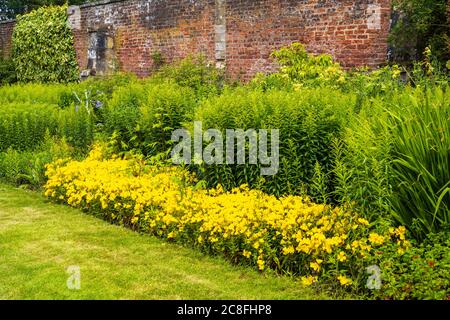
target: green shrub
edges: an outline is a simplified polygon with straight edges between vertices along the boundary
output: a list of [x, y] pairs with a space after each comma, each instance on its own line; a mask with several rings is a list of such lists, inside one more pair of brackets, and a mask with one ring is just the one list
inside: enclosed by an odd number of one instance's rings
[[105, 131], [108, 135], [113, 137], [117, 150], [126, 150], [140, 147], [138, 141], [135, 145], [132, 139], [136, 130], [137, 123], [141, 115], [140, 108], [146, 98], [146, 92], [145, 87], [141, 84], [130, 84], [130, 85], [120, 88], [113, 93], [112, 98], [108, 101], [106, 110], [105, 111]]
[[417, 238], [423, 238], [427, 233], [443, 231], [449, 228], [450, 196], [450, 134], [450, 110], [448, 89], [442, 89], [437, 87], [432, 89], [410, 88], [387, 99], [380, 97], [365, 104], [359, 114], [353, 117], [344, 137], [344, 145], [340, 145], [334, 150], [339, 156], [335, 165], [335, 173], [338, 198], [345, 202], [354, 202], [360, 210], [372, 215], [383, 214], [394, 218], [400, 223], [408, 227]]
[[105, 115], [106, 115], [105, 128], [107, 133], [112, 136], [113, 145], [116, 151], [127, 151], [134, 150], [147, 155], [154, 155], [158, 153], [165, 152], [170, 148], [172, 131], [182, 127], [183, 122], [192, 119], [195, 103], [195, 95], [192, 89], [169, 82], [160, 82], [153, 81], [146, 85], [131, 84], [116, 91], [108, 104]]
[[59, 111], [56, 118], [58, 126], [57, 136], [66, 139], [67, 143], [74, 147], [79, 152], [83, 154], [88, 152], [91, 145], [94, 139], [94, 130], [93, 111], [90, 107], [86, 108], [83, 106], [74, 106], [76, 107]]
[[431, 47], [434, 54], [441, 64], [445, 65], [450, 58], [448, 22], [448, 1], [444, 0], [394, 0], [392, 3], [395, 10], [400, 13], [397, 21], [391, 30], [389, 39], [393, 52], [393, 60], [409, 63], [416, 59], [420, 58], [426, 47]]
[[22, 82], [61, 82], [65, 83], [75, 81], [79, 79], [78, 67], [74, 48], [73, 35], [68, 23], [67, 12], [67, 5], [63, 6], [57, 6], [43, 7], [24, 15], [18, 16], [16, 25], [13, 34], [13, 56], [18, 80]]
[[0, 85], [11, 84], [16, 82], [17, 81], [17, 77], [13, 60], [9, 58], [3, 58], [0, 51]]
[[346, 74], [339, 64], [333, 61], [332, 57], [326, 54], [316, 55], [309, 54], [301, 43], [294, 43], [287, 47], [284, 47], [279, 50], [272, 53], [272, 56], [280, 66], [280, 70], [273, 74], [267, 76], [259, 75], [253, 80], [253, 85], [259, 86], [265, 89], [273, 87], [277, 88], [293, 86], [297, 88], [304, 87], [320, 87], [325, 86], [338, 87], [346, 82]]
[[44, 140], [46, 135], [64, 138], [81, 153], [86, 152], [93, 140], [94, 126], [91, 108], [86, 110], [84, 107], [73, 107], [68, 109], [62, 110], [53, 105], [31, 104], [12, 103], [0, 106], [0, 151], [6, 151], [9, 147], [19, 151], [32, 150], [37, 149]]
[[423, 300], [448, 300], [450, 296], [450, 242], [447, 234], [430, 234], [422, 244], [413, 246], [404, 252], [397, 249], [394, 243], [389, 243], [378, 250], [377, 254], [370, 256], [368, 262], [379, 267], [380, 272], [381, 288], [378, 290], [371, 290], [370, 295], [376, 299], [387, 299], [404, 300], [408, 299]]
[[28, 84], [18, 84], [2, 86], [0, 88], [0, 105], [12, 103], [35, 104], [44, 104], [59, 105], [61, 101], [61, 97], [65, 95], [72, 95], [72, 89], [69, 85], [55, 84], [40, 84], [30, 83]]
[[4, 152], [0, 152], [0, 180], [19, 186], [26, 186], [30, 188], [37, 189], [41, 187], [46, 182], [47, 178], [45, 174], [46, 169], [45, 165], [61, 158], [66, 158], [73, 155], [73, 150], [65, 141], [52, 138], [46, 135], [44, 142], [33, 151], [19, 151], [9, 148]]
[[56, 119], [57, 108], [55, 106], [31, 104], [9, 104], [0, 106], [0, 151], [4, 151], [10, 147], [19, 150], [32, 150], [42, 143], [47, 132], [55, 136], [58, 125]]
[[393, 195], [391, 200], [393, 207], [394, 216], [403, 224], [410, 227], [417, 236], [423, 236], [429, 233], [450, 230], [450, 97], [449, 90], [435, 89], [423, 91], [417, 90], [411, 95], [401, 94], [395, 103], [403, 107], [397, 111], [391, 111], [389, 124], [392, 129], [392, 154], [393, 158], [392, 167], [392, 173]]
[[172, 80], [179, 85], [183, 87], [188, 87], [194, 90], [198, 99], [220, 93], [224, 83], [223, 74], [212, 63], [208, 63], [204, 56], [188, 56], [187, 58], [172, 64], [163, 66], [154, 77], [157, 79], [167, 79]]
[[193, 118], [195, 103], [195, 94], [193, 90], [188, 87], [183, 87], [177, 84], [166, 83], [150, 86], [147, 92], [147, 98], [141, 109], [141, 116], [138, 125], [145, 134], [144, 138], [145, 154], [154, 154], [167, 151], [171, 145], [171, 139], [173, 131], [182, 127], [185, 122]]
[[381, 98], [363, 104], [359, 113], [352, 114], [343, 135], [343, 141], [336, 140], [333, 145], [333, 153], [335, 154], [334, 167], [332, 171], [335, 188], [334, 193], [336, 198], [342, 203], [357, 205], [358, 210], [364, 212], [370, 220], [379, 218], [379, 215], [387, 215], [390, 210], [390, 198], [392, 193], [391, 174], [391, 151], [392, 139], [390, 129], [386, 124], [387, 117], [385, 101]]
[[[278, 195], [289, 193], [298, 194], [314, 190], [308, 186], [314, 175], [317, 163], [325, 175], [329, 174], [333, 163], [332, 146], [332, 139], [340, 135], [355, 102], [355, 97], [351, 94], [343, 94], [331, 89], [305, 89], [298, 92], [275, 91], [263, 92], [259, 90], [251, 91], [245, 88], [234, 90], [229, 90], [219, 97], [207, 100], [199, 107], [195, 119], [203, 121], [203, 129], [216, 128], [222, 131], [225, 137], [225, 129], [280, 129], [280, 168], [277, 175], [261, 177], [259, 165], [249, 165], [247, 160], [247, 165], [220, 165], [202, 166], [201, 175], [211, 186], [221, 184], [228, 189], [244, 184], [261, 187], [265, 192]], [[326, 190], [332, 190], [331, 180], [326, 182]]]

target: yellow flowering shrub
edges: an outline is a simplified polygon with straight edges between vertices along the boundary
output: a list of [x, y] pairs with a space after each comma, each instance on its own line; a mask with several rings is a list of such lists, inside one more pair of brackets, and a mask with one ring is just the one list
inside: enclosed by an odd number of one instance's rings
[[48, 181], [45, 187], [45, 196], [102, 216], [107, 220], [164, 238], [198, 247], [207, 252], [223, 255], [235, 263], [245, 263], [254, 265], [260, 270], [270, 269], [302, 276], [301, 282], [308, 286], [320, 280], [328, 280], [345, 287], [361, 280], [360, 274], [366, 266], [360, 265], [364, 258], [372, 254], [385, 242], [395, 243], [402, 251], [408, 247], [404, 228], [387, 230], [385, 234], [379, 234], [370, 229], [369, 222], [352, 211], [337, 207], [314, 203], [308, 198], [297, 196], [274, 197], [257, 190], [251, 190], [245, 185], [225, 193], [221, 186], [208, 190], [200, 189], [195, 186], [195, 176], [179, 167], [149, 167], [138, 159], [104, 158], [101, 148], [96, 146], [85, 161], [61, 160], [47, 166]]

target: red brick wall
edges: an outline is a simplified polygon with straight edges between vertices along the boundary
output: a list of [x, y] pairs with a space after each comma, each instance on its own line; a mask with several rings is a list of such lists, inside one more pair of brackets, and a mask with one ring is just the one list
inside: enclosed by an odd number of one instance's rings
[[10, 21], [6, 22], [0, 22], [0, 56], [4, 57], [8, 57], [12, 54], [11, 53], [12, 35], [14, 26], [15, 25], [15, 21]]
[[98, 30], [107, 30], [114, 40], [114, 49], [116, 53], [117, 62], [121, 70], [133, 72], [140, 76], [146, 76], [150, 74], [153, 63], [152, 54], [159, 51], [167, 62], [180, 59], [191, 53], [202, 53], [210, 59], [214, 59], [214, 1], [169, 0], [135, 1], [116, 1], [101, 5], [89, 5], [81, 6], [79, 15], [75, 13], [71, 14], [70, 20], [73, 27], [75, 43], [79, 65], [83, 69], [87, 68], [88, 56], [88, 36], [90, 32]]
[[235, 76], [242, 74], [244, 79], [258, 71], [272, 70], [272, 65], [268, 57], [273, 50], [294, 42], [300, 42], [306, 45], [308, 51], [316, 53], [329, 53], [345, 67], [351, 67], [367, 65], [373, 67], [385, 63], [387, 52], [387, 38], [389, 29], [390, 11], [390, 1], [386, 0], [363, 1], [331, 0], [314, 0], [310, 1], [286, 0], [234, 0], [227, 2], [226, 12], [227, 26], [227, 60], [228, 72]]
[[[257, 72], [274, 70], [274, 66], [269, 57], [271, 51], [294, 42], [303, 42], [309, 51], [316, 53], [329, 53], [346, 67], [362, 66], [366, 65], [372, 67], [382, 64], [386, 59], [390, 11], [390, 0], [222, 0], [104, 0], [96, 3], [69, 8], [69, 20], [73, 30], [78, 61], [81, 69], [88, 68], [88, 53], [90, 33], [98, 31], [108, 34], [113, 44], [113, 54], [109, 53], [105, 55], [121, 70], [133, 72], [140, 76], [146, 76], [151, 73], [153, 64], [152, 53], [159, 51], [167, 62], [178, 60], [190, 54], [203, 53], [211, 62], [226, 66], [228, 74], [235, 78], [248, 79]], [[0, 49], [8, 54], [10, 49], [11, 24], [1, 23], [0, 28]]]

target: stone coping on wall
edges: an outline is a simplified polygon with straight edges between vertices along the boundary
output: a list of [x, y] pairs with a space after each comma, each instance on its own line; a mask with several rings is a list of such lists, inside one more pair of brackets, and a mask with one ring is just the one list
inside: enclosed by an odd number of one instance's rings
[[6, 24], [16, 22], [16, 19], [9, 19], [11, 20], [0, 21], [0, 24]]
[[[79, 5], [73, 5], [72, 7], [74, 6], [82, 8], [94, 7], [96, 6], [107, 5], [112, 3], [128, 1], [129, 0], [100, 0], [98, 1], [92, 2]], [[69, 7], [71, 7], [70, 5]]]

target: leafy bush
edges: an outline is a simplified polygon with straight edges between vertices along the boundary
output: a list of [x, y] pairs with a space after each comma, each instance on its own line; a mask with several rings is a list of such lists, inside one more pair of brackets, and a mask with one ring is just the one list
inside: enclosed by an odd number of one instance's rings
[[393, 157], [392, 170], [393, 195], [391, 200], [393, 207], [394, 216], [402, 223], [410, 227], [416, 235], [423, 236], [427, 234], [450, 229], [450, 103], [450, 95], [448, 90], [433, 89], [424, 92], [416, 91], [413, 96], [399, 95], [397, 104], [404, 107], [397, 111], [390, 112], [390, 119], [389, 123], [392, 129], [392, 153]]
[[61, 6], [43, 7], [24, 15], [18, 16], [16, 25], [13, 34], [13, 57], [17, 73], [18, 80], [22, 82], [61, 82], [65, 83], [79, 80], [78, 67], [73, 42], [73, 35], [68, 24], [67, 13], [67, 6]]
[[37, 189], [41, 187], [46, 182], [47, 178], [45, 174], [45, 169], [46, 165], [58, 159], [73, 156], [73, 149], [66, 144], [64, 140], [59, 140], [51, 138], [47, 136], [44, 142], [37, 148], [33, 151], [19, 151], [9, 148], [4, 152], [0, 152], [0, 180], [19, 186], [26, 186], [30, 188]]
[[337, 87], [346, 81], [346, 74], [339, 64], [333, 61], [332, 57], [326, 54], [314, 55], [308, 53], [303, 45], [299, 43], [293, 43], [291, 46], [284, 47], [279, 50], [272, 53], [272, 56], [280, 66], [279, 72], [267, 76], [259, 75], [254, 79], [253, 84], [264, 88], [293, 86], [297, 89], [303, 87], [315, 87], [328, 86]]
[[450, 50], [448, 46], [449, 37], [448, 26], [448, 2], [445, 0], [393, 0], [393, 6], [399, 16], [391, 31], [390, 36], [390, 43], [393, 48], [393, 57], [394, 61], [410, 62], [420, 58], [426, 47], [431, 47], [438, 60], [444, 65], [450, 58]]
[[447, 230], [449, 224], [450, 192], [450, 164], [448, 155], [450, 142], [449, 97], [448, 89], [406, 89], [387, 100], [381, 97], [364, 105], [360, 113], [352, 118], [344, 138], [345, 143], [334, 149], [339, 155], [335, 168], [337, 192], [341, 200], [358, 204], [359, 209], [373, 215], [382, 214], [392, 216], [411, 230], [416, 237], [423, 238], [427, 233]]
[[139, 84], [131, 84], [121, 88], [114, 92], [111, 99], [108, 101], [108, 105], [105, 112], [105, 130], [107, 134], [114, 137], [116, 148], [119, 150], [125, 150], [139, 148], [139, 143], [134, 144], [132, 139], [136, 130], [137, 123], [141, 115], [140, 107], [144, 102], [146, 98], [146, 91], [143, 85]]
[[[328, 174], [332, 166], [333, 161], [332, 146], [332, 139], [340, 135], [355, 102], [355, 97], [351, 94], [342, 94], [335, 90], [325, 88], [319, 89], [304, 89], [298, 92], [272, 91], [266, 92], [242, 88], [227, 91], [221, 96], [207, 100], [198, 109], [195, 119], [202, 121], [204, 130], [211, 128], [217, 128], [225, 135], [225, 130], [230, 128], [251, 129], [280, 129], [280, 169], [276, 175], [264, 177], [265, 181], [261, 180], [259, 165], [250, 165], [247, 157], [246, 165], [204, 165], [200, 172], [200, 177], [208, 182], [209, 187], [219, 184], [228, 189], [244, 184], [248, 184], [253, 187], [258, 186], [267, 193], [279, 195], [286, 194], [305, 194], [305, 188], [315, 196], [313, 189], [309, 187], [314, 175], [316, 163], [320, 165], [321, 170]], [[330, 190], [329, 180], [325, 188]]]
[[93, 109], [77, 106], [75, 108], [71, 108], [59, 111], [56, 118], [58, 125], [57, 137], [65, 138], [68, 144], [74, 147], [79, 153], [83, 154], [88, 152], [92, 143], [94, 140], [94, 132]]
[[58, 110], [53, 106], [32, 104], [9, 104], [0, 107], [0, 151], [4, 151], [11, 147], [17, 150], [31, 150], [39, 146], [44, 140], [45, 134], [55, 135], [58, 125], [55, 116]]
[[116, 151], [124, 151], [135, 150], [146, 155], [154, 155], [158, 153], [165, 152], [169, 149], [172, 131], [182, 127], [182, 123], [192, 118], [195, 102], [194, 92], [190, 88], [182, 87], [174, 83], [166, 82], [153, 82], [144, 86], [140, 84], [132, 84], [117, 90], [107, 105], [105, 126], [106, 132], [112, 136], [112, 141]]
[[6, 151], [9, 147], [19, 151], [32, 150], [37, 148], [44, 142], [46, 135], [64, 138], [81, 153], [86, 152], [93, 140], [94, 125], [91, 110], [80, 107], [62, 110], [55, 106], [38, 104], [19, 104], [13, 103], [4, 105], [0, 107], [0, 151]]
[[1, 52], [0, 53], [0, 85], [11, 84], [16, 82], [17, 78], [14, 63], [12, 59], [6, 58], [6, 59], [2, 57]]
[[211, 63], [208, 63], [204, 56], [188, 56], [188, 57], [178, 62], [168, 65], [163, 66], [154, 77], [157, 79], [167, 79], [172, 80], [179, 85], [183, 87], [188, 87], [194, 90], [198, 99], [220, 93], [221, 89], [224, 84], [223, 74]]
[[380, 290], [374, 290], [371, 292], [374, 298], [381, 299], [393, 299], [397, 300], [401, 299], [434, 300], [448, 300], [450, 296], [450, 242], [447, 234], [430, 234], [422, 244], [416, 246], [412, 246], [406, 250], [398, 250], [394, 244], [389, 244], [378, 250], [377, 254], [370, 257], [371, 263], [379, 266], [381, 278], [381, 286]]
[[59, 84], [40, 84], [31, 83], [27, 84], [19, 84], [0, 86], [0, 104], [20, 103], [25, 104], [44, 104], [59, 105], [61, 101], [61, 97], [67, 95], [72, 95], [72, 89], [70, 86]]

